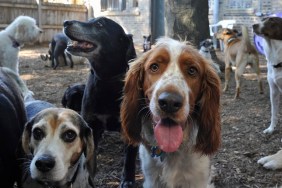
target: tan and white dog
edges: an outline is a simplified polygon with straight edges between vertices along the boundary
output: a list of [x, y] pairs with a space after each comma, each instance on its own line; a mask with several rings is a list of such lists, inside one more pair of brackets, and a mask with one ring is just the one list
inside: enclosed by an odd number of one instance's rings
[[36, 115], [26, 124], [22, 139], [22, 146], [25, 153], [30, 158], [27, 163], [26, 169], [27, 173], [23, 181], [23, 188], [38, 188], [49, 187], [66, 188], [70, 187], [75, 188], [90, 188], [94, 187], [95, 162], [94, 153], [94, 146], [92, 132], [80, 115], [73, 110], [61, 108], [49, 108], [40, 112]]
[[235, 72], [236, 88], [235, 98], [238, 98], [240, 93], [241, 87], [241, 77], [247, 65], [251, 65], [254, 71], [257, 75], [257, 79], [259, 84], [259, 92], [263, 94], [263, 89], [261, 80], [260, 75], [259, 58], [258, 53], [253, 45], [251, 44], [246, 26], [242, 26], [242, 39], [237, 37], [238, 32], [231, 29], [225, 28], [221, 29], [216, 34], [216, 38], [224, 42], [225, 68], [225, 85], [223, 90], [224, 92], [228, 90], [228, 86], [230, 78], [231, 66], [235, 66], [236, 68]]
[[[255, 33], [263, 38], [263, 47], [267, 62], [267, 78], [269, 85], [270, 92], [271, 112], [271, 123], [269, 127], [263, 131], [266, 133], [272, 133], [274, 130], [278, 122], [278, 118], [280, 98], [282, 91], [282, 18], [276, 17], [269, 17], [264, 19], [263, 19], [261, 23], [253, 25], [253, 29]], [[267, 156], [260, 159], [258, 163], [263, 165], [266, 168], [274, 170], [282, 168], [282, 152], [281, 150], [274, 155]]]
[[0, 48], [0, 67], [6, 67], [11, 69], [17, 73], [18, 74], [19, 73], [18, 66], [18, 57], [19, 51], [22, 46], [27, 43], [32, 43], [36, 41], [39, 37], [42, 32], [40, 28], [36, 26], [36, 22], [34, 18], [27, 16], [19, 16], [9, 25], [3, 30], [0, 33], [0, 39], [1, 43]]

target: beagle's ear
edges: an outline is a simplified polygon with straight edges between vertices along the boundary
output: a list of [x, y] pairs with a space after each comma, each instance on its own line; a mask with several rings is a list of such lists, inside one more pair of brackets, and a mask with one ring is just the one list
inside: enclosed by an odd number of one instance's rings
[[142, 56], [131, 63], [125, 79], [123, 98], [121, 105], [120, 115], [122, 128], [122, 133], [124, 138], [127, 143], [133, 145], [138, 144], [141, 140], [141, 117], [142, 105], [142, 101], [144, 101], [143, 81], [144, 77], [144, 65], [147, 58], [151, 51], [146, 52]]
[[199, 128], [197, 138], [196, 150], [204, 154], [208, 155], [212, 154], [217, 151], [220, 145], [221, 139], [221, 131], [220, 108], [220, 80], [218, 76], [214, 70], [206, 61], [205, 65], [206, 67], [205, 76], [203, 80], [201, 91], [202, 95], [197, 104], [198, 108], [197, 115], [198, 113], [198, 122]]
[[27, 154], [32, 154], [32, 152], [30, 146], [31, 133], [32, 127], [34, 123], [34, 119], [31, 119], [30, 121], [26, 123], [22, 136], [22, 147], [25, 153], [25, 154], [29, 155]]
[[92, 132], [92, 130], [82, 118], [81, 116], [80, 119], [81, 134], [84, 146], [84, 151], [83, 151], [86, 158], [86, 166], [88, 171], [93, 178], [96, 171], [96, 162], [95, 151], [94, 140]]

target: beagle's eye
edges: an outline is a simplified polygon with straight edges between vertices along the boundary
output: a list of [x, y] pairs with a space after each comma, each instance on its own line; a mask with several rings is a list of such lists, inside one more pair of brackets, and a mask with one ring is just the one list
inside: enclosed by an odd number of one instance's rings
[[198, 70], [194, 67], [189, 67], [188, 70], [188, 74], [191, 76], [195, 76], [198, 72]]
[[150, 65], [150, 70], [153, 72], [157, 72], [159, 69], [159, 65], [157, 63], [153, 63], [155, 64]]
[[75, 139], [77, 135], [74, 131], [70, 130], [69, 130], [65, 132], [64, 132], [61, 137], [65, 142], [71, 142]]
[[43, 139], [45, 136], [45, 135], [44, 131], [39, 128], [35, 128], [32, 132], [32, 134], [34, 138], [34, 139], [39, 141]]

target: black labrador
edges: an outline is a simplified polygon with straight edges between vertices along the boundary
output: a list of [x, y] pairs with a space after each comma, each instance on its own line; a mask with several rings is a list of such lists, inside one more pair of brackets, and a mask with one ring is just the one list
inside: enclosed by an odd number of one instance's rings
[[62, 98], [61, 103], [63, 107], [71, 109], [79, 113], [81, 112], [82, 100], [86, 84], [76, 83], [70, 86], [66, 89]]
[[4, 69], [0, 68], [0, 149], [0, 187], [7, 188], [13, 188], [16, 181], [18, 182], [18, 187], [20, 184], [21, 175], [20, 173], [21, 171], [17, 153], [21, 136], [27, 119], [24, 105], [23, 98], [18, 86], [13, 77], [10, 77], [8, 73]]
[[[135, 46], [131, 45], [131, 39], [125, 33], [121, 26], [113, 20], [103, 17], [100, 17], [89, 20], [88, 22], [82, 22], [73, 20], [64, 22], [64, 33], [72, 40], [72, 44], [68, 45], [67, 51], [74, 55], [86, 57], [88, 59], [91, 66], [91, 71], [86, 86], [83, 97], [81, 113], [83, 117], [91, 128], [93, 129], [95, 146], [97, 146], [104, 130], [115, 131], [121, 131], [121, 127], [119, 118], [120, 114], [120, 106], [124, 84], [123, 80], [128, 69], [128, 51]], [[126, 147], [126, 153], [121, 187], [133, 187], [135, 182], [135, 162], [138, 148], [130, 145]]]

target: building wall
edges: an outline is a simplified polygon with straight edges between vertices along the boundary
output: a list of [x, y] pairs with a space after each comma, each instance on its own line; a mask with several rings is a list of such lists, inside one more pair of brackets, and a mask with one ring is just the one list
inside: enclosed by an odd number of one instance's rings
[[132, 2], [132, 0], [126, 0], [126, 9], [122, 11], [105, 11], [101, 12], [101, 8], [100, 1], [94, 1], [92, 5], [92, 6], [94, 10], [94, 16], [97, 17], [101, 16], [105, 16], [111, 19], [112, 19], [121, 25], [128, 34], [133, 34], [133, 39], [136, 44], [142, 44], [143, 42], [143, 35], [147, 35], [151, 34], [150, 28], [150, 0], [139, 0], [138, 3], [138, 7], [133, 7]]
[[[264, 15], [268, 15], [279, 12], [282, 12], [282, 1], [280, 0], [253, 0], [251, 1], [252, 3], [250, 8], [241, 8], [243, 7], [235, 8], [230, 8], [228, 3], [232, 1], [235, 2], [235, 1], [240, 2], [240, 0], [219, 0], [219, 21], [221, 20], [225, 20], [232, 19], [236, 20], [236, 23], [234, 27], [239, 30], [241, 25], [245, 25], [248, 26], [250, 38], [252, 39], [253, 38], [252, 25], [259, 22], [261, 18], [262, 17], [258, 16], [261, 12]], [[210, 0], [210, 5], [209, 18], [210, 24], [214, 24], [213, 17], [213, 8], [214, 0]]]

